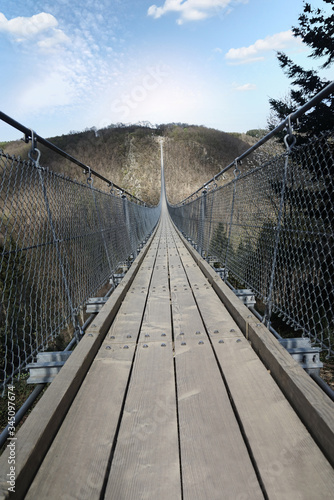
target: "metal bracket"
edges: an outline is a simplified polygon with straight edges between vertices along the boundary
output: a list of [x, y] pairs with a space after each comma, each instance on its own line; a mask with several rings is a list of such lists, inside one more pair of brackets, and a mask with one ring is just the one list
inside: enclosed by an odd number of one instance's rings
[[55, 377], [59, 372], [61, 368], [65, 363], [73, 351], [57, 351], [55, 352], [41, 352], [37, 354], [37, 361], [34, 363], [28, 364], [27, 367], [29, 370], [30, 376], [27, 381], [27, 384], [41, 384], [48, 383], [52, 382]]
[[100, 311], [106, 302], [107, 302], [108, 298], [102, 297], [92, 297], [94, 298], [89, 298], [86, 305], [86, 313], [96, 313]]
[[311, 342], [309, 338], [289, 338], [287, 339], [280, 339], [279, 341], [283, 347], [285, 347], [295, 360], [299, 362], [302, 367], [307, 373], [319, 375], [320, 371], [324, 364], [320, 360], [320, 356], [321, 348], [317, 347], [312, 347]]
[[225, 281], [228, 279], [228, 270], [223, 267], [221, 268], [214, 268], [215, 272], [219, 275], [222, 280]]
[[239, 299], [248, 307], [253, 306], [257, 303], [256, 302], [255, 296], [253, 291], [249, 289], [237, 289], [239, 290], [235, 290], [234, 292]]

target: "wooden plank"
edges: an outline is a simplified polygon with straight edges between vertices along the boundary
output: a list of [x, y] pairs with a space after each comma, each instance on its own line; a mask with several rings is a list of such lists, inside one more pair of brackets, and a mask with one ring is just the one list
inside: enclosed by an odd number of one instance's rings
[[209, 336], [215, 338], [242, 337], [243, 335], [240, 329], [231, 316], [228, 311], [215, 292], [203, 273], [198, 267], [188, 250], [184, 246], [178, 236], [176, 235], [175, 243], [180, 255], [181, 260], [189, 280], [199, 308], [203, 304], [207, 313], [206, 326]]
[[[165, 347], [161, 347], [160, 342], [150, 342], [138, 346], [138, 349], [116, 448], [113, 457], [105, 499], [125, 499], [130, 500], [158, 498], [162, 500], [181, 499], [181, 487], [178, 436], [175, 394], [175, 388], [172, 343], [167, 341]], [[149, 346], [144, 349], [143, 345]]]
[[168, 275], [168, 261], [166, 241], [166, 229], [163, 225], [162, 234], [159, 247], [157, 251], [157, 256], [154, 268], [147, 301], [144, 317], [140, 340], [141, 342], [167, 340], [171, 340], [171, 327], [170, 304], [169, 282]]
[[[137, 274], [136, 278], [130, 288], [127, 297], [124, 301], [115, 321], [112, 325], [106, 337], [113, 343], [120, 343], [124, 345], [128, 345], [138, 341], [139, 328], [142, 320], [142, 315], [145, 309], [149, 287], [157, 255], [158, 244], [152, 244], [152, 248], [150, 249]], [[158, 233], [157, 238], [157, 243], [160, 237]]]
[[[175, 354], [181, 459], [183, 490], [183, 498], [191, 500], [213, 499], [230, 498], [264, 498], [236, 419], [208, 337], [203, 324], [179, 256], [171, 245], [169, 255], [173, 324], [175, 335]], [[176, 290], [173, 286], [177, 283]]]
[[[135, 261], [126, 275], [86, 333], [84, 337], [60, 372], [42, 397], [25, 423], [17, 433], [16, 480], [16, 490], [18, 497], [24, 496], [67, 412], [100, 346], [108, 328], [115, 316], [133, 280], [151, 245], [154, 235], [150, 239]], [[8, 471], [8, 456], [5, 451], [0, 458], [0, 498], [8, 498], [7, 479], [6, 475]], [[88, 336], [89, 332], [93, 336]]]
[[329, 499], [333, 497], [334, 485], [334, 471], [300, 420], [263, 364], [252, 349], [246, 339], [225, 339], [223, 344], [213, 339], [214, 348], [220, 363], [230, 392], [262, 479], [267, 494], [270, 499], [301, 500], [320, 498]]
[[[99, 498], [104, 481], [107, 466], [120, 416], [135, 351], [135, 345], [139, 332], [146, 299], [146, 293], [141, 293], [143, 285], [148, 288], [156, 251], [153, 247], [144, 258], [143, 267], [138, 273], [132, 285], [138, 292], [134, 294], [128, 294], [119, 311], [109, 333], [106, 337], [73, 403], [34, 480], [26, 497], [31, 499], [40, 498], [81, 498]], [[126, 339], [128, 348], [124, 350], [124, 332], [132, 337]], [[131, 312], [131, 321], [129, 321], [129, 312]]]
[[260, 324], [249, 314], [249, 310], [233, 293], [208, 264], [189, 244], [179, 232], [178, 236], [213, 287], [215, 291], [241, 329], [243, 333], [252, 343], [252, 347], [265, 365], [288, 400], [330, 463], [334, 468], [334, 404], [292, 357], [278, 342], [264, 325]]
[[244, 498], [259, 499], [263, 497], [256, 475], [234, 414], [223, 382], [212, 351], [209, 341], [205, 339], [201, 345], [196, 339], [186, 340], [186, 346], [179, 339], [175, 343], [175, 354], [177, 379], [179, 424], [183, 488], [184, 499], [193, 500], [207, 498], [218, 500], [222, 498]]
[[107, 349], [105, 343], [95, 359], [89, 372], [43, 462], [25, 498], [29, 500], [44, 499], [56, 500], [93, 499], [99, 499], [104, 482], [108, 462], [113, 445], [135, 349], [135, 345], [130, 345], [128, 349], [124, 349], [120, 344], [114, 345]]
[[164, 263], [167, 258], [164, 237], [162, 236], [155, 268], [153, 274], [148, 300], [127, 397], [116, 447], [112, 460], [105, 498], [116, 499], [149, 499], [158, 498], [164, 500], [181, 498], [181, 486], [177, 419], [173, 354], [169, 294], [163, 287], [168, 281], [168, 270]]

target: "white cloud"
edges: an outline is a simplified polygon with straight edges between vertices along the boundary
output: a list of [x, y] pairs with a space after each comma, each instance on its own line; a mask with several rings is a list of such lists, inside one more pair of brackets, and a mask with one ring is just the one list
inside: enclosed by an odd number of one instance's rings
[[42, 32], [51, 28], [55, 28], [58, 24], [57, 20], [51, 14], [43, 13], [38, 14], [33, 16], [29, 18], [25, 17], [18, 17], [11, 20], [7, 20], [5, 16], [0, 12], [0, 31], [11, 34], [17, 37], [22, 38], [29, 38], [34, 36]]
[[264, 52], [275, 50], [282, 50], [290, 46], [298, 44], [299, 45], [302, 41], [298, 38], [294, 37], [292, 31], [288, 29], [288, 31], [278, 33], [258, 40], [253, 44], [247, 47], [236, 48], [232, 48], [226, 53], [225, 58], [232, 64], [243, 64], [265, 59], [260, 55]]
[[240, 91], [249, 91], [256, 90], [256, 88], [257, 88], [255, 84], [247, 83], [243, 85], [241, 85], [235, 86], [235, 90]]
[[70, 38], [62, 31], [58, 29], [54, 29], [53, 32], [52, 36], [44, 38], [45, 39], [40, 40], [37, 44], [40, 49], [49, 51], [53, 49], [61, 44], [66, 44], [70, 42]]
[[53, 15], [43, 12], [30, 17], [17, 17], [9, 20], [0, 12], [0, 32], [6, 33], [12, 37], [17, 43], [34, 39], [38, 47], [44, 50], [50, 50], [61, 44], [68, 43], [70, 40], [64, 32], [56, 27], [59, 25], [57, 20]]
[[[217, 14], [222, 10], [226, 8], [231, 4], [236, 2], [232, 0], [166, 0], [162, 8], [155, 5], [150, 6], [148, 10], [148, 15], [157, 19], [169, 12], [176, 12], [180, 15], [176, 23], [181, 24], [186, 21], [195, 21], [202, 20]], [[248, 0], [237, 0], [237, 3], [247, 3]]]

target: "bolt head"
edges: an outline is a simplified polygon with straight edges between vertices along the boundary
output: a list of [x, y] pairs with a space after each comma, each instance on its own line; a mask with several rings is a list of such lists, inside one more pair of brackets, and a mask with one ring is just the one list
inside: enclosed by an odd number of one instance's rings
[[123, 345], [125, 346], [122, 348], [127, 349], [130, 347], [128, 345]]
[[148, 346], [149, 345], [145, 344], [144, 343], [143, 348], [148, 348]]
[[111, 346], [106, 346], [106, 350], [110, 350], [111, 348]]
[[224, 343], [224, 340], [220, 339], [222, 340], [219, 340], [220, 345], [221, 344]]

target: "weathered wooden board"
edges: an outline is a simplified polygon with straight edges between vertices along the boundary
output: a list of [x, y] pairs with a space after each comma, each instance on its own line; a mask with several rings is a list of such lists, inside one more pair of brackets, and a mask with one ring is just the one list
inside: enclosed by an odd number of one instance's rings
[[223, 344], [213, 339], [214, 347], [235, 406], [244, 429], [266, 491], [270, 499], [311, 500], [316, 498], [329, 499], [333, 497], [334, 485], [334, 471], [278, 387], [274, 380], [249, 345], [248, 341], [244, 338], [238, 342], [234, 339], [225, 339]]
[[[118, 313], [115, 321], [112, 325], [106, 337], [108, 339], [114, 343], [120, 343], [126, 345], [137, 342], [140, 329], [140, 325], [145, 309], [149, 287], [151, 280], [157, 256], [157, 251], [158, 245], [153, 243], [133, 283], [128, 292], [127, 300], [124, 301]], [[157, 238], [157, 242], [159, 242], [160, 237], [158, 232]]]
[[196, 300], [198, 306], [205, 305], [207, 313], [206, 327], [210, 337], [217, 337], [221, 338], [230, 337], [242, 337], [243, 335], [240, 329], [236, 324], [204, 275], [197, 265], [192, 257], [179, 238], [177, 237], [175, 241], [177, 247], [180, 253], [180, 257], [188, 278], [191, 284]]
[[149, 500], [153, 498], [168, 500], [172, 498], [176, 500], [181, 498], [181, 486], [178, 437], [172, 342], [165, 342], [166, 346], [162, 347], [160, 342], [149, 342], [138, 346], [137, 352], [115, 452], [113, 456], [105, 497], [106, 499]]
[[52, 500], [99, 499], [104, 482], [107, 466], [114, 440], [131, 369], [135, 346], [131, 345], [125, 350], [120, 344], [112, 345], [108, 350], [104, 344], [98, 354], [81, 388], [45, 458], [26, 496], [27, 500], [48, 499]]
[[164, 235], [162, 235], [155, 265], [139, 341], [116, 447], [112, 459], [110, 472], [105, 497], [109, 499], [136, 499], [149, 500], [155, 498], [165, 500], [181, 498], [181, 483], [176, 402], [169, 291], [168, 284], [167, 254]]
[[[156, 252], [154, 246], [148, 253], [143, 263], [144, 272], [139, 271], [133, 283], [134, 294], [128, 294], [119, 311], [109, 333], [106, 337], [66, 417], [27, 494], [27, 499], [57, 499], [62, 498], [70, 500], [75, 498], [86, 499], [100, 498], [111, 452], [113, 446], [127, 388], [146, 300], [146, 296]], [[145, 293], [141, 293], [144, 286]]]
[[262, 499], [263, 495], [237, 421], [235, 416], [210, 342], [195, 302], [192, 289], [185, 273], [179, 255], [171, 245], [169, 255], [173, 323], [175, 335], [175, 354], [181, 459], [183, 490], [183, 498], [190, 500], [237, 498]]

